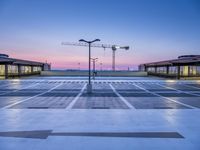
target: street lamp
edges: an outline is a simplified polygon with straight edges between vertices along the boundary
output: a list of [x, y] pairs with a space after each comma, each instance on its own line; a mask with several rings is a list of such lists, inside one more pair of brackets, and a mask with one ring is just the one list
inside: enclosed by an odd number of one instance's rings
[[89, 47], [89, 72], [88, 70], [89, 75], [87, 87], [87, 93], [90, 94], [92, 93], [91, 76], [91, 44], [95, 42], [100, 41], [100, 39], [96, 39], [92, 41], [87, 41], [83, 39], [80, 39], [79, 42], [83, 42], [88, 43]]
[[95, 62], [99, 59], [97, 58], [91, 58], [91, 59], [93, 63], [93, 79], [95, 79]]
[[102, 71], [102, 67], [103, 63], [101, 61], [100, 66], [100, 71]]

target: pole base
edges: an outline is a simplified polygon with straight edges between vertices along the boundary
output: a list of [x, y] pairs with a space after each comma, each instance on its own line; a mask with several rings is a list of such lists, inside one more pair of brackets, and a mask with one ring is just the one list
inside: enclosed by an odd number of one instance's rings
[[87, 84], [87, 93], [90, 94], [92, 93], [92, 84]]

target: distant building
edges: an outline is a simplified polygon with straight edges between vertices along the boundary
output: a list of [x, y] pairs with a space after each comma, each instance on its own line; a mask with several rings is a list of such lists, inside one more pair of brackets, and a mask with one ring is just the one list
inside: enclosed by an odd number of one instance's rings
[[50, 64], [46, 63], [31, 61], [18, 59], [12, 58], [11, 59], [8, 55], [4, 54], [0, 54], [0, 76], [1, 78], [18, 77], [22, 76], [33, 75], [40, 74], [41, 70], [42, 71], [50, 70], [51, 68]]
[[184, 56], [179, 56], [178, 59], [169, 60], [165, 61], [161, 61], [157, 62], [147, 63], [139, 65], [139, 70], [148, 72], [149, 75], [153, 75], [167, 77], [175, 77], [179, 79], [179, 78], [184, 77], [200, 77], [200, 55], [182, 55]]

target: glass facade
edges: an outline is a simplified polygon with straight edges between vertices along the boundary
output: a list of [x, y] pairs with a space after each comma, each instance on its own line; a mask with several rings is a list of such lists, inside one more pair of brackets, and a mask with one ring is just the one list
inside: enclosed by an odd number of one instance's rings
[[168, 73], [167, 72], [167, 67], [166, 66], [164, 67], [157, 67], [157, 73], [164, 74]]
[[0, 76], [5, 75], [5, 65], [0, 65]]
[[[196, 76], [200, 76], [200, 66], [180, 66], [180, 76], [184, 77], [193, 76], [193, 77]], [[177, 75], [178, 73], [178, 66], [169, 66], [168, 74], [171, 75]], [[165, 67], [157, 67], [157, 73], [160, 74], [167, 74], [167, 66], [163, 66]], [[150, 73], [155, 73], [156, 71], [156, 67], [148, 67], [147, 70]]]
[[155, 67], [149, 67], [148, 66], [147, 71], [150, 72], [154, 73], [155, 71]]
[[20, 68], [21, 70], [21, 74], [31, 74], [31, 66], [21, 66]]
[[196, 76], [197, 74], [197, 66], [189, 66], [189, 75], [192, 76]]
[[18, 73], [18, 66], [14, 65], [8, 65], [8, 74], [11, 75], [17, 75]]
[[199, 77], [200, 75], [200, 66], [196, 66], [196, 73]]
[[176, 75], [177, 73], [177, 66], [169, 66], [169, 74], [172, 75]]
[[37, 66], [33, 67], [33, 72], [39, 72], [43, 69], [40, 67]]
[[180, 66], [180, 75], [183, 76], [188, 76], [189, 72], [189, 66]]

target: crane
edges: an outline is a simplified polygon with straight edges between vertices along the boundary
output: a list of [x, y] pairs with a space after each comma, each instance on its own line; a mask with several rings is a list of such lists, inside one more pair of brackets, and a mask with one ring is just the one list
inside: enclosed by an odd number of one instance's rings
[[[115, 54], [117, 49], [122, 49], [129, 50], [129, 46], [120, 46], [116, 45], [104, 44], [91, 44], [91, 47], [102, 48], [105, 50], [106, 48], [107, 50], [107, 48], [112, 50], [112, 70], [115, 71], [115, 56], [116, 58]], [[64, 45], [79, 46], [89, 47], [88, 46], [88, 44], [87, 43], [79, 42], [80, 43], [72, 42], [63, 42], [60, 44]]]

